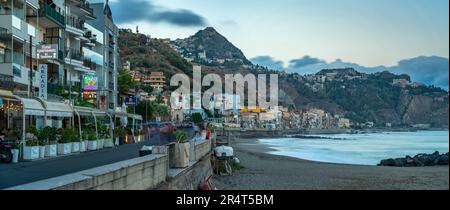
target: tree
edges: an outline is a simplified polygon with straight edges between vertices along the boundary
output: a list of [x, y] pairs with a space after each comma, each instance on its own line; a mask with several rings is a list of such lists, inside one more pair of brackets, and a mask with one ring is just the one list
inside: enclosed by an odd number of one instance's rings
[[193, 113], [192, 116], [192, 120], [195, 124], [199, 124], [199, 123], [203, 122], [203, 118], [201, 114], [199, 113]]
[[130, 89], [134, 89], [137, 85], [130, 74], [126, 71], [125, 70], [121, 70], [118, 74], [118, 85], [119, 93], [122, 95], [126, 95], [127, 93]]

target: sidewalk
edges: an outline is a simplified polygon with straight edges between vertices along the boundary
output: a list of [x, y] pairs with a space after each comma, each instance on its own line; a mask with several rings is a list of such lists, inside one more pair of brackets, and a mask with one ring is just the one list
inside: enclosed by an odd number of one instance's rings
[[110, 149], [106, 149], [98, 151], [83, 153], [75, 155], [65, 156], [52, 159], [30, 162], [23, 162], [16, 164], [0, 164], [0, 189], [3, 189], [15, 186], [29, 183], [72, 173], [118, 162], [139, 157], [139, 149], [144, 145], [164, 145], [170, 142], [168, 136], [161, 136], [158, 134], [152, 136], [151, 141], [134, 144], [125, 145]]

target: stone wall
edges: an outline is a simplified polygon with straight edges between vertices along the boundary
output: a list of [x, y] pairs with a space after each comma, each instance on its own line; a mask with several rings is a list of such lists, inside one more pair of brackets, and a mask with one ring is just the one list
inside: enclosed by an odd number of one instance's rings
[[207, 155], [211, 152], [211, 142], [212, 141], [208, 140], [204, 142], [199, 142], [195, 144], [195, 161], [198, 161]]
[[120, 162], [63, 176], [11, 188], [11, 190], [144, 190], [153, 189], [163, 184], [166, 180], [168, 169], [169, 160], [167, 155], [151, 155], [143, 157]]
[[198, 190], [201, 183], [211, 176], [213, 172], [212, 169], [211, 160], [209, 156], [205, 156], [205, 157], [189, 167], [185, 169], [179, 170], [172, 175], [169, 174], [168, 181], [159, 187], [158, 190]]

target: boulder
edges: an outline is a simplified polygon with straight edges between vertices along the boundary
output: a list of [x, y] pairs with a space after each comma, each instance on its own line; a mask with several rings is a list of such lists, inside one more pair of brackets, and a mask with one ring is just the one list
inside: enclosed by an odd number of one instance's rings
[[449, 163], [449, 153], [441, 155], [438, 151], [437, 151], [432, 154], [419, 154], [413, 157], [409, 156], [407, 156], [404, 158], [398, 158], [394, 159], [392, 158], [384, 160], [382, 160], [378, 166], [385, 166], [406, 167], [418, 167], [429, 166], [444, 165], [448, 165]]
[[395, 160], [391, 158], [391, 159], [382, 160], [379, 165], [380, 166], [395, 166]]
[[438, 164], [441, 165], [449, 165], [449, 153], [447, 153], [442, 155], [439, 157], [439, 159]]
[[405, 167], [407, 165], [407, 161], [406, 158], [396, 158], [395, 160], [394, 158], [395, 166], [400, 167]]

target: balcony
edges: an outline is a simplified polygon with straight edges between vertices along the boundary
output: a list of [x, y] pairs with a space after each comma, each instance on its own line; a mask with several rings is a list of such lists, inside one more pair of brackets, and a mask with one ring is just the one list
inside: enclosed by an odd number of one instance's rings
[[66, 31], [70, 32], [70, 33], [74, 34], [79, 37], [83, 37], [85, 35], [84, 28], [84, 23], [86, 22], [74, 16], [71, 15], [66, 18]]
[[3, 55], [0, 56], [0, 63], [10, 63], [17, 64], [21, 66], [23, 66], [25, 62], [24, 61], [25, 58], [23, 53], [21, 52], [15, 52], [17, 51], [12, 52], [8, 49], [4, 49], [4, 51]]
[[[47, 27], [60, 27], [64, 28], [66, 23], [65, 22], [65, 16], [56, 9], [47, 4], [43, 3], [41, 4], [40, 5], [39, 16], [43, 18], [45, 20], [40, 19], [41, 23], [44, 22], [42, 23], [49, 26]], [[46, 19], [47, 19], [51, 21], [46, 21], [45, 18]], [[53, 22], [54, 24], [50, 23]]]
[[110, 60], [109, 65], [110, 69], [113, 70], [115, 66], [114, 62], [113, 61], [111, 62]]
[[94, 11], [93, 8], [90, 7], [90, 3], [89, 2], [85, 0], [81, 0], [79, 4], [78, 3], [78, 7], [83, 11], [86, 12], [87, 16], [87, 18], [95, 19], [94, 15]]
[[66, 58], [68, 58], [72, 60], [74, 60], [83, 61], [84, 59], [83, 60], [83, 55], [80, 50], [74, 49], [68, 49], [70, 50], [66, 50]]
[[110, 82], [109, 84], [109, 88], [110, 90], [114, 90], [115, 88], [115, 87], [114, 83]]
[[96, 71], [96, 63], [92, 62], [92, 60], [87, 58], [84, 58], [83, 63], [84, 66], [94, 71]]
[[63, 51], [59, 50], [58, 53], [58, 60], [64, 60], [64, 55]]

